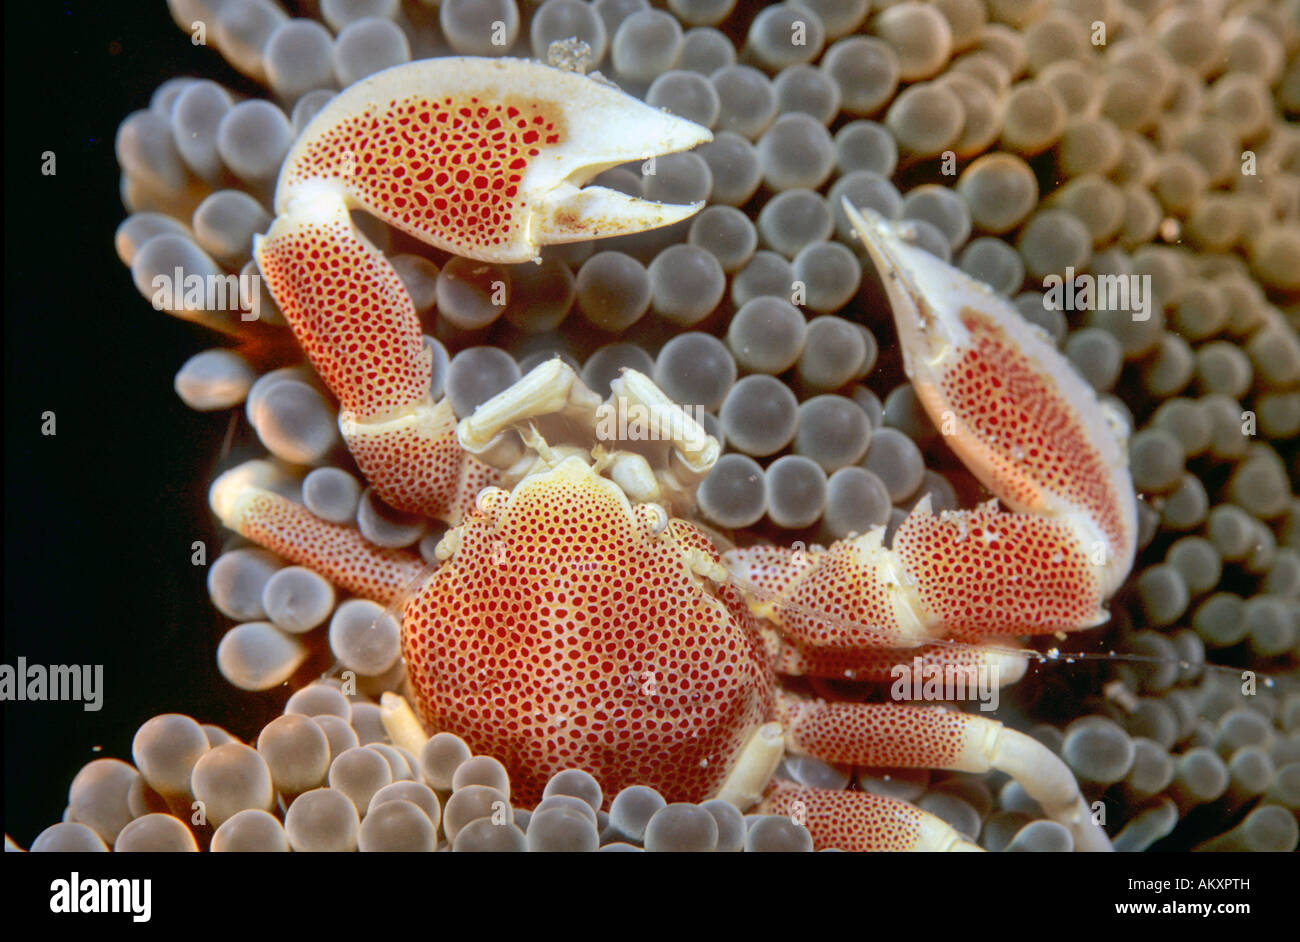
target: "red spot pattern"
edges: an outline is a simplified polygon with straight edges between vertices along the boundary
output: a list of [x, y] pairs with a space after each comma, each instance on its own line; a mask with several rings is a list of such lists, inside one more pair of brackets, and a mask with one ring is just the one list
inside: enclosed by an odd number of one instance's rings
[[714, 561], [721, 561], [716, 548], [710, 538], [703, 532], [695, 526], [678, 518], [670, 518], [667, 529], [670, 535], [678, 544], [684, 552], [698, 551]]
[[345, 435], [348, 446], [363, 474], [383, 500], [396, 509], [437, 518], [455, 526], [473, 508], [476, 496], [482, 489], [499, 481], [500, 473], [462, 450], [456, 436], [454, 417], [448, 408], [446, 427], [424, 434], [409, 426], [376, 434], [367, 430]]
[[1078, 629], [1096, 622], [1101, 613], [1101, 589], [1093, 566], [1067, 522], [1031, 515], [1000, 512], [988, 505], [969, 511], [942, 514], [910, 513], [897, 530], [894, 545], [925, 606], [950, 638], [977, 640], [990, 635], [1026, 635]]
[[783, 696], [778, 701], [775, 718], [787, 732], [787, 742], [795, 749], [834, 763], [901, 768], [947, 768], [957, 761], [963, 752], [964, 730], [973, 723], [988, 721], [940, 707], [919, 707], [885, 703], [830, 702]]
[[985, 660], [982, 650], [974, 648], [958, 648], [930, 645], [913, 648], [885, 648], [855, 652], [830, 651], [802, 648], [783, 640], [777, 632], [763, 632], [772, 668], [777, 674], [840, 679], [879, 683], [890, 682], [895, 678], [891, 671], [897, 664], [911, 669], [914, 658], [921, 658], [922, 667], [956, 668], [971, 671], [971, 678]]
[[759, 813], [784, 815], [803, 820], [812, 837], [815, 849], [833, 848], [855, 852], [916, 850], [921, 836], [921, 822], [925, 814], [917, 808], [901, 800], [861, 792], [820, 790], [778, 781], [772, 786], [757, 810]]
[[680, 524], [652, 536], [627, 515], [626, 508], [589, 480], [557, 479], [554, 475], [517, 486], [497, 525], [476, 510], [462, 526], [462, 546], [405, 610], [404, 652], [418, 710], [428, 729], [456, 731], [475, 751], [497, 757], [509, 769], [513, 791], [525, 805], [537, 801], [548, 778], [562, 768], [579, 767], [598, 777], [608, 798], [630, 783], [652, 785], [671, 801], [698, 801], [717, 793], [750, 733], [767, 717], [770, 679], [758, 634], [739, 595], [728, 586], [710, 590], [685, 568], [678, 536], [703, 545]]
[[520, 184], [529, 164], [545, 147], [563, 142], [565, 125], [558, 110], [544, 102], [489, 100], [471, 96], [435, 99], [414, 95], [346, 117], [307, 143], [287, 182], [289, 186], [311, 178], [334, 178], [343, 183], [353, 197], [383, 219], [423, 240], [463, 255], [509, 243], [526, 236], [528, 218]]
[[880, 647], [903, 633], [886, 583], [848, 542], [838, 542], [823, 551], [796, 552], [784, 547], [752, 547], [727, 553], [728, 564], [759, 589], [759, 600], [774, 602], [772, 619], [786, 636], [803, 649], [834, 649], [860, 651]]
[[299, 224], [285, 234], [261, 241], [257, 260], [268, 287], [319, 375], [346, 408], [362, 419], [382, 415], [421, 400], [428, 394], [433, 355], [424, 347], [419, 322], [412, 303], [400, 279], [383, 254], [359, 240], [345, 217], [325, 224]]
[[949, 405], [978, 442], [996, 452], [989, 488], [1018, 506], [1036, 506], [1044, 489], [1089, 513], [1115, 549], [1126, 545], [1128, 538], [1109, 470], [1089, 439], [1074, 407], [1064, 399], [1053, 377], [1045, 374], [998, 326], [968, 307], [961, 316], [972, 337], [972, 344], [944, 374], [941, 383]]
[[278, 494], [262, 491], [246, 504], [237, 525], [238, 532], [284, 558], [312, 569], [346, 591], [386, 605], [400, 599], [426, 567], [421, 557], [402, 551], [377, 547], [365, 540], [358, 531], [350, 527], [321, 520], [304, 507]]

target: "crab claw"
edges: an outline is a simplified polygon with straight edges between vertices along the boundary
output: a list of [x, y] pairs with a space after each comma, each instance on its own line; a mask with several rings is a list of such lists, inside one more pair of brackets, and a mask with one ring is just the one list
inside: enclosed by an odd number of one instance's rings
[[[860, 235], [884, 285], [893, 313], [908, 375], [923, 406], [952, 449], [985, 485], [1014, 511], [1037, 514], [1072, 530], [1075, 547], [1091, 561], [1101, 599], [1111, 596], [1132, 566], [1136, 542], [1136, 503], [1123, 442], [1123, 426], [1040, 330], [1025, 322], [1011, 305], [988, 287], [904, 240], [904, 229], [869, 210], [858, 210], [845, 201], [845, 210]], [[1057, 554], [1057, 537], [1042, 542]]]
[[507, 264], [535, 259], [542, 245], [626, 234], [668, 225], [695, 214], [704, 204], [672, 205], [644, 200], [601, 187], [580, 188], [599, 172], [622, 163], [688, 149], [712, 139], [708, 129], [649, 106], [601, 81], [526, 60], [460, 57], [417, 61], [374, 74], [337, 95], [315, 116], [288, 154], [277, 184], [275, 211], [286, 214], [296, 191], [307, 182], [326, 182], [352, 208], [360, 207], [429, 244], [466, 257]]

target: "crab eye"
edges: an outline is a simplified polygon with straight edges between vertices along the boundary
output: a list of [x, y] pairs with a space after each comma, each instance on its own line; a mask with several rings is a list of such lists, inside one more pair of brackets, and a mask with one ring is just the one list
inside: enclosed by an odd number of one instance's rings
[[666, 529], [668, 522], [668, 517], [664, 508], [657, 504], [648, 503], [641, 505], [641, 513], [651, 534], [658, 535]]
[[501, 488], [489, 486], [480, 491], [475, 500], [476, 509], [480, 514], [491, 515], [496, 507], [500, 507], [500, 502], [507, 494]]

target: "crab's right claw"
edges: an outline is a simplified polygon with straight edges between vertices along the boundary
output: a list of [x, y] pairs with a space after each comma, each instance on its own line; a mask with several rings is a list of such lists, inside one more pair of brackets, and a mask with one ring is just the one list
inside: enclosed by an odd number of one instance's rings
[[511, 263], [535, 259], [542, 245], [633, 233], [670, 224], [695, 214], [704, 204], [659, 204], [600, 187], [580, 188], [598, 173], [623, 163], [686, 150], [712, 139], [708, 129], [650, 106], [601, 81], [534, 62], [511, 59], [440, 58], [401, 65], [370, 76], [336, 96], [313, 119], [288, 154], [277, 185], [276, 212], [285, 213], [299, 188], [323, 182], [336, 189], [350, 208], [362, 208], [423, 241], [456, 254], [485, 261]]
[[363, 472], [382, 497], [396, 508], [457, 522], [480, 488], [497, 480], [496, 470], [466, 455], [457, 442], [451, 406], [429, 396], [433, 362], [412, 303], [395, 268], [353, 225], [348, 211], [359, 207], [431, 245], [477, 260], [505, 263], [536, 259], [541, 245], [624, 234], [671, 224], [694, 213], [703, 204], [665, 205], [582, 184], [609, 166], [689, 148], [712, 138], [707, 129], [648, 106], [606, 84], [530, 61], [442, 57], [403, 65], [373, 75], [337, 95], [313, 118], [286, 157], [275, 194], [276, 220], [266, 235], [254, 239], [254, 254], [269, 289], [317, 371], [340, 401], [344, 437]]

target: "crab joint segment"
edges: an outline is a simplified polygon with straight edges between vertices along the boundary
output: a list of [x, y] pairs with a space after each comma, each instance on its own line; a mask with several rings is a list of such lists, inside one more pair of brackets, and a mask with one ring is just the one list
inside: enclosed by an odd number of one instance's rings
[[716, 462], [721, 452], [720, 444], [693, 418], [668, 396], [648, 377], [636, 370], [626, 368], [611, 383], [611, 407], [627, 412], [635, 407], [645, 414], [647, 424], [671, 450], [671, 459], [674, 472], [684, 483], [697, 484], [706, 476]]
[[934, 707], [916, 707], [887, 703], [833, 703], [780, 695], [777, 700], [777, 718], [787, 730], [786, 743], [791, 751], [809, 754], [828, 761], [857, 765], [914, 768], [936, 768], [973, 772], [1003, 771], [1013, 777], [1050, 817], [1068, 827], [1079, 850], [1111, 850], [1108, 837], [1094, 822], [1069, 768], [1041, 743], [994, 720]]
[[354, 528], [321, 520], [296, 502], [269, 489], [272, 474], [266, 461], [242, 464], [220, 475], [209, 489], [209, 503], [224, 525], [285, 558], [312, 569], [345, 590], [386, 605], [399, 602], [418, 581], [425, 567], [422, 559], [414, 554], [372, 545]]
[[353, 227], [339, 186], [316, 180], [294, 194], [265, 235], [254, 239], [254, 253], [263, 277], [320, 377], [339, 398], [342, 409], [361, 421], [405, 415], [427, 397], [432, 368], [432, 352], [425, 348], [414, 306], [397, 273], [384, 256]]
[[759, 808], [762, 813], [787, 815], [807, 827], [817, 849], [832, 848], [848, 851], [978, 852], [982, 850], [942, 820], [901, 800], [862, 792], [820, 790], [781, 782], [770, 789]]
[[[1132, 565], [1136, 543], [1136, 502], [1122, 444], [1095, 394], [1042, 333], [1024, 321], [1010, 304], [981, 283], [904, 240], [901, 228], [867, 209], [860, 212], [845, 201], [845, 209], [863, 241], [888, 294], [904, 355], [905, 368], [921, 403], [950, 446], [977, 477], [1015, 511], [1040, 515], [1067, 528], [1079, 555], [1090, 562], [1099, 598], [1107, 598], [1119, 587]], [[1062, 537], [1053, 534], [1047, 541], [1058, 545]]]
[[622, 163], [685, 150], [712, 139], [708, 129], [647, 105], [605, 83], [531, 61], [448, 56], [405, 64], [375, 74], [339, 93], [310, 123], [288, 154], [276, 188], [276, 212], [285, 213], [298, 190], [319, 180], [336, 184], [350, 207], [361, 207], [428, 244], [469, 258], [506, 263], [536, 259], [540, 246], [642, 231], [676, 222], [696, 212], [703, 204], [666, 205], [631, 197], [603, 188], [579, 189], [597, 173]]
[[868, 648], [911, 647], [931, 639], [932, 633], [921, 616], [924, 612], [913, 585], [902, 570], [896, 555], [883, 546], [884, 529], [879, 527], [855, 539], [839, 541], [824, 550], [795, 551], [787, 547], [759, 545], [726, 551], [722, 559], [736, 578], [750, 588], [751, 609], [777, 626], [787, 638], [802, 647], [824, 651], [861, 651]]
[[455, 420], [449, 402], [434, 402], [429, 393], [433, 360], [408, 293], [388, 260], [353, 227], [338, 186], [318, 180], [299, 189], [265, 236], [254, 238], [255, 257], [269, 288], [318, 374], [340, 401], [340, 432], [365, 476], [384, 500], [399, 509], [458, 522], [479, 489], [496, 480], [495, 472], [460, 450], [455, 437]]
[[461, 446], [472, 453], [484, 452], [503, 431], [532, 419], [551, 416], [567, 416], [585, 427], [593, 426], [600, 398], [583, 384], [571, 367], [557, 357], [540, 364], [508, 388], [482, 404], [458, 425], [457, 434]]

